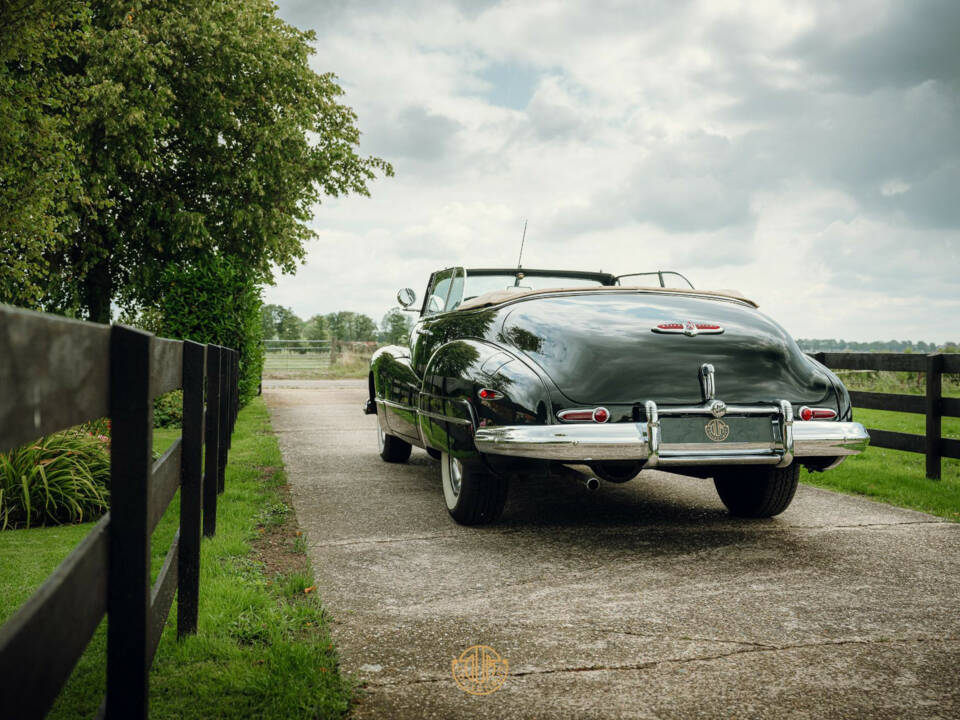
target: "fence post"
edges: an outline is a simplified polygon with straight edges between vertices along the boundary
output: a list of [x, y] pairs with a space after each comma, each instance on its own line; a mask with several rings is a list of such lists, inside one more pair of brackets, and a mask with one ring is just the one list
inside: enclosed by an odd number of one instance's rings
[[220, 348], [215, 345], [207, 345], [206, 382], [207, 386], [205, 424], [205, 460], [203, 482], [203, 534], [207, 537], [214, 537], [216, 529], [217, 498], [219, 477], [220, 399], [221, 355]]
[[229, 397], [229, 428], [227, 445], [228, 449], [232, 448], [232, 435], [235, 423], [237, 367], [237, 352], [231, 349], [230, 358], [230, 374]]
[[202, 499], [205, 347], [195, 342], [183, 341], [183, 407], [180, 518], [180, 538], [178, 564], [178, 588], [177, 629], [179, 638], [196, 632], [198, 616]]
[[231, 427], [231, 433], [235, 426], [237, 417], [239, 412], [239, 392], [240, 370], [239, 364], [240, 356], [239, 350], [235, 350], [234, 355], [234, 372], [233, 395], [233, 409], [232, 413], [233, 421]]
[[219, 406], [219, 436], [218, 445], [219, 467], [216, 481], [219, 494], [225, 489], [225, 469], [227, 462], [227, 453], [230, 428], [229, 423], [229, 403], [230, 387], [229, 383], [230, 369], [230, 350], [226, 348], [220, 348], [221, 357], [219, 381], [220, 385]]
[[926, 461], [926, 475], [928, 479], [941, 480], [941, 459], [940, 452], [942, 425], [940, 410], [941, 403], [943, 354], [931, 354], [927, 356], [926, 379], [926, 439], [925, 443]]
[[106, 717], [115, 719], [146, 718], [148, 710], [148, 626], [150, 603], [150, 536], [148, 532], [148, 483], [152, 467], [152, 405], [150, 392], [151, 334], [121, 326], [112, 326], [110, 342], [110, 415], [112, 426], [111, 456], [108, 599], [107, 670]]

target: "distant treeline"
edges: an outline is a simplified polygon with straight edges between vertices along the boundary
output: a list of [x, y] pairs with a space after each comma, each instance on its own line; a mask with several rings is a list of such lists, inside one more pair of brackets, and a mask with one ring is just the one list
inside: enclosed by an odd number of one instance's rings
[[408, 316], [396, 308], [390, 311], [378, 323], [365, 314], [348, 311], [317, 315], [305, 320], [297, 316], [292, 309], [273, 304], [265, 304], [261, 311], [264, 340], [304, 340], [321, 341], [325, 340], [373, 342], [392, 344], [406, 344], [412, 324]]
[[831, 339], [798, 339], [798, 343], [803, 352], [880, 352], [913, 353], [925, 354], [939, 352], [955, 353], [960, 351], [960, 344], [953, 342], [948, 342], [944, 344], [930, 343], [922, 341], [897, 340], [862, 342]]

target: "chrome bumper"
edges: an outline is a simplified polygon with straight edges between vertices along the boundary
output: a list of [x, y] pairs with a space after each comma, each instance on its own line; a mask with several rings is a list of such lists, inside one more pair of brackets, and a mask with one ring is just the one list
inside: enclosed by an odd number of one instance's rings
[[[483, 453], [568, 462], [643, 460], [646, 467], [713, 465], [773, 465], [785, 467], [796, 457], [843, 457], [862, 453], [869, 444], [869, 436], [861, 423], [826, 421], [794, 422], [791, 403], [783, 401], [775, 406], [728, 407], [711, 403], [701, 407], [659, 408], [651, 401], [646, 404], [648, 422], [627, 423], [508, 426], [477, 428], [474, 438], [476, 448]], [[759, 443], [678, 443], [661, 442], [661, 416], [718, 417], [718, 413], [731, 416], [768, 415], [774, 426], [773, 441]]]

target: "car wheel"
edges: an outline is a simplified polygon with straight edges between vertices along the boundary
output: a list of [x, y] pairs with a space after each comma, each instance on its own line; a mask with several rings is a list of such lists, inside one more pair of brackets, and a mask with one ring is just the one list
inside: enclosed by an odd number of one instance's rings
[[410, 458], [412, 448], [411, 444], [384, 432], [378, 420], [377, 428], [378, 442], [378, 447], [381, 458], [386, 462], [399, 463], [405, 462]]
[[721, 500], [731, 513], [736, 516], [754, 518], [772, 517], [781, 513], [789, 506], [794, 496], [799, 481], [799, 465], [795, 463], [785, 468], [755, 467], [734, 467], [719, 469], [714, 476], [714, 483]]
[[507, 479], [485, 471], [476, 463], [465, 463], [443, 451], [440, 459], [444, 500], [450, 515], [459, 523], [465, 525], [476, 525], [494, 522], [501, 514], [507, 497], [508, 483]]
[[425, 449], [428, 455], [432, 458], [436, 460], [441, 460], [441, 451], [429, 447]]

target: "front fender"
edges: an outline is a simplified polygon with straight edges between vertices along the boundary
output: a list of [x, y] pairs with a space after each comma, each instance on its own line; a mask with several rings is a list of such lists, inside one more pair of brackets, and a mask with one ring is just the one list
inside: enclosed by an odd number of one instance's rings
[[420, 384], [410, 364], [409, 350], [400, 346], [386, 346], [376, 351], [371, 359], [370, 374], [372, 381], [372, 398], [377, 404], [377, 412], [385, 430], [416, 442], [418, 438], [415, 412]]

